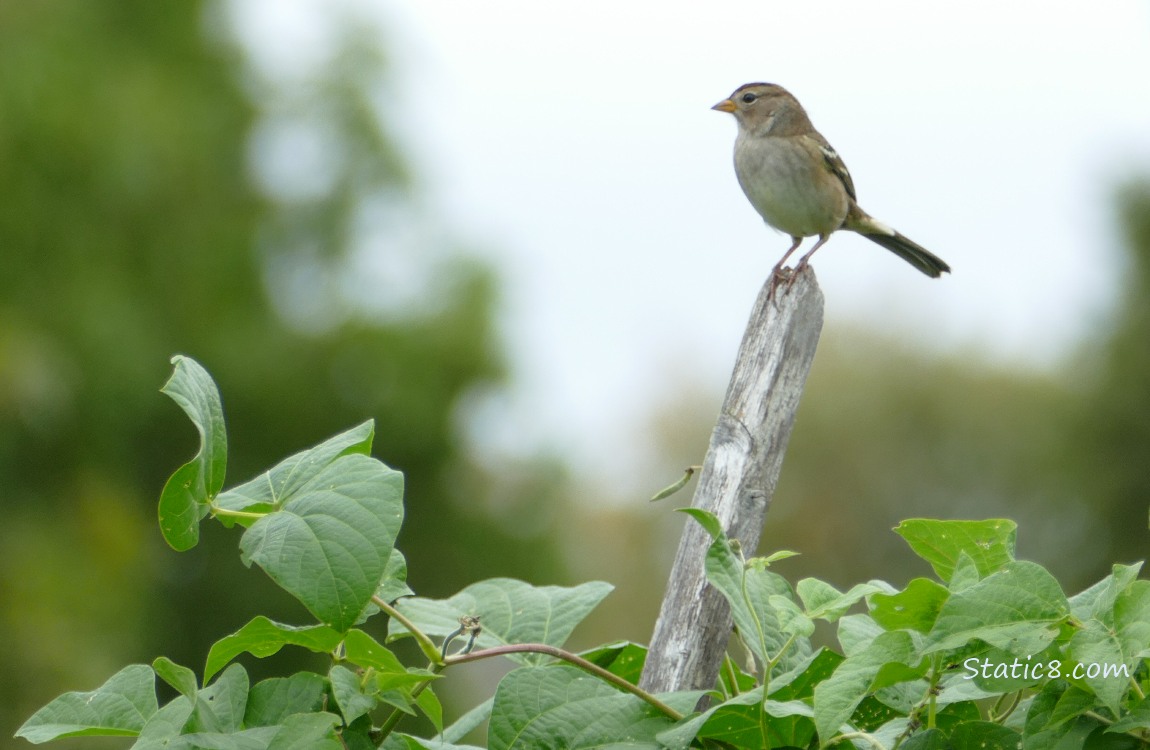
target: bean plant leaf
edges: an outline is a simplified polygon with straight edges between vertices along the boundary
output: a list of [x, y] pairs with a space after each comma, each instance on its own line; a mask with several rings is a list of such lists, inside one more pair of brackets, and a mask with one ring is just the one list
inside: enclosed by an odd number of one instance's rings
[[217, 641], [210, 649], [204, 671], [204, 680], [208, 680], [237, 656], [246, 652], [263, 659], [274, 654], [286, 645], [301, 646], [315, 652], [332, 652], [342, 639], [341, 633], [327, 626], [315, 625], [302, 627], [287, 625], [273, 621], [263, 616], [257, 616], [236, 632]]
[[158, 705], [155, 689], [155, 673], [149, 665], [129, 665], [118, 672], [95, 690], [84, 692], [68, 692], [56, 698], [36, 712], [16, 731], [16, 736], [37, 744], [64, 737], [105, 735], [110, 736], [137, 736], [150, 718], [157, 713]]
[[943, 605], [929, 637], [932, 642], [926, 649], [927, 653], [960, 648], [975, 638], [1024, 658], [1043, 651], [1059, 633], [1058, 625], [1070, 614], [1069, 604], [1057, 581], [1040, 565], [1027, 561], [1016, 561], [961, 591], [952, 593]]
[[[655, 750], [661, 746], [656, 737], [657, 733], [672, 728], [674, 721], [647, 703], [577, 669], [565, 666], [518, 668], [503, 678], [497, 690], [489, 726], [488, 747], [492, 750], [509, 750], [516, 748], [564, 747], [568, 750], [614, 747]], [[661, 700], [682, 713], [689, 712], [701, 696], [702, 690], [658, 696]]]
[[910, 519], [900, 523], [894, 530], [905, 539], [915, 553], [931, 564], [940, 579], [949, 581], [960, 554], [965, 551], [976, 564], [980, 573], [984, 578], [1014, 559], [1017, 525], [1009, 519], [995, 519], [976, 521], [954, 520]]
[[[396, 605], [397, 609], [425, 633], [434, 637], [444, 637], [458, 629], [462, 617], [480, 617], [481, 632], [476, 640], [476, 649], [516, 643], [542, 643], [560, 647], [575, 628], [614, 587], [604, 582], [589, 582], [573, 587], [543, 586], [537, 587], [515, 579], [497, 578], [472, 584], [448, 599], [436, 600], [418, 597], [401, 599]], [[509, 654], [509, 658], [524, 664], [538, 664], [550, 658], [532, 654]], [[389, 624], [389, 639], [408, 636], [406, 628], [393, 618]]]
[[229, 510], [253, 512], [267, 512], [278, 508], [285, 499], [294, 495], [320, 472], [341, 456], [356, 454], [369, 455], [374, 437], [374, 420], [368, 420], [360, 425], [333, 436], [316, 446], [292, 455], [269, 470], [243, 484], [223, 492], [216, 500], [217, 507]]
[[303, 603], [323, 624], [343, 632], [355, 624], [382, 580], [403, 518], [403, 476], [375, 459], [356, 453], [340, 456], [279, 499], [279, 508], [259, 519], [245, 532], [240, 544], [243, 562], [259, 564], [273, 580]]
[[208, 513], [209, 503], [223, 488], [227, 456], [227, 440], [221, 400], [215, 383], [205, 369], [193, 359], [177, 354], [171, 361], [175, 367], [172, 375], [161, 390], [183, 409], [199, 433], [200, 445], [195, 457], [175, 471], [163, 488], [158, 508], [159, 522], [162, 534], [169, 545], [177, 551], [186, 551], [198, 544], [200, 520]]

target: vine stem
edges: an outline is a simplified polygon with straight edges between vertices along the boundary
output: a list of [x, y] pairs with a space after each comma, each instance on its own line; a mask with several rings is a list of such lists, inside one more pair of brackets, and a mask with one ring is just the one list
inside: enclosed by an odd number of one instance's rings
[[427, 634], [423, 633], [416, 625], [393, 606], [377, 596], [372, 595], [371, 601], [390, 617], [401, 623], [417, 641], [421, 650], [434, 666], [439, 666], [444, 664], [438, 648]]
[[257, 520], [264, 517], [269, 514], [265, 513], [232, 510], [218, 507], [214, 504], [210, 506], [210, 510], [213, 517], [218, 517], [242, 519], [250, 519]]
[[654, 696], [619, 676], [577, 655], [559, 648], [545, 644], [509, 644], [449, 657], [444, 662], [444, 667], [514, 653], [538, 653], [554, 657], [571, 664], [639, 698], [675, 721], [681, 720], [683, 715]]

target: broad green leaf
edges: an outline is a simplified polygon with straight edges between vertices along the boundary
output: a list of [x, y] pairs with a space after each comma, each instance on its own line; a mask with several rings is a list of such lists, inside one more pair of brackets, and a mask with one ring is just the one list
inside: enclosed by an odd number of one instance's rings
[[1107, 625], [1113, 625], [1113, 607], [1118, 597], [1137, 577], [1142, 567], [1142, 562], [1131, 565], [1114, 565], [1110, 575], [1082, 592], [1070, 598], [1072, 616], [1081, 621], [1096, 619]]
[[1026, 561], [1016, 561], [961, 591], [952, 593], [943, 606], [929, 636], [932, 643], [925, 651], [929, 653], [961, 648], [975, 638], [1024, 658], [1044, 650], [1058, 634], [1058, 626], [1069, 614], [1069, 605], [1057, 581], [1042, 566]]
[[199, 691], [195, 697], [195, 706], [186, 731], [230, 734], [238, 732], [242, 729], [249, 695], [249, 678], [243, 667], [238, 664], [232, 664], [211, 684]]
[[37, 744], [63, 737], [96, 735], [135, 736], [142, 730], [146, 723], [158, 710], [154, 672], [148, 665], [131, 665], [121, 670], [94, 691], [65, 693], [41, 708], [20, 727], [15, 735]]
[[279, 728], [261, 727], [229, 733], [209, 732], [195, 732], [161, 739], [155, 738], [142, 739], [132, 746], [132, 750], [266, 750]]
[[647, 647], [631, 642], [624, 641], [605, 645], [590, 651], [581, 652], [580, 656], [624, 679], [633, 684], [638, 684], [647, 652]]
[[366, 633], [356, 628], [347, 632], [344, 640], [345, 658], [352, 664], [362, 667], [370, 667], [376, 670], [386, 672], [399, 672], [406, 673], [407, 669], [391, 650], [379, 643]]
[[887, 630], [910, 629], [925, 633], [930, 631], [950, 593], [945, 587], [930, 579], [920, 578], [911, 581], [903, 591], [893, 594], [876, 593], [870, 596], [871, 616], [877, 623]]
[[287, 717], [279, 730], [268, 745], [267, 750], [342, 750], [342, 746], [333, 729], [339, 724], [339, 717], [331, 713], [318, 712], [306, 714], [297, 714]]
[[378, 699], [374, 694], [374, 686], [365, 690], [360, 678], [356, 673], [340, 665], [334, 665], [328, 673], [333, 695], [345, 722], [349, 724], [359, 717], [365, 715], [376, 707]]
[[171, 361], [175, 367], [172, 375], [161, 390], [180, 406], [195, 426], [200, 436], [200, 446], [195, 457], [172, 475], [162, 491], [159, 506], [159, 520], [162, 533], [168, 544], [178, 551], [190, 549], [198, 543], [199, 521], [208, 513], [208, 504], [221, 490], [224, 482], [227, 454], [227, 440], [221, 401], [216, 385], [206, 370], [193, 359], [177, 354]]
[[343, 632], [355, 623], [381, 582], [402, 520], [403, 476], [375, 459], [356, 453], [337, 458], [281, 500], [280, 509], [259, 519], [245, 533], [240, 544], [243, 562], [259, 564], [276, 583], [300, 600], [322, 623]]
[[1082, 748], [1087, 737], [1099, 726], [1099, 722], [1082, 715], [1068, 721], [1063, 719], [1053, 720], [1063, 694], [1069, 688], [1066, 682], [1059, 680], [1052, 680], [1044, 685], [1040, 693], [1034, 697], [1026, 714], [1023, 736], [1025, 748]]
[[850, 657], [866, 649], [872, 641], [885, 631], [870, 615], [864, 614], [846, 615], [839, 620], [837, 636], [840, 645], [845, 656]]
[[406, 582], [407, 574], [407, 564], [405, 558], [399, 550], [393, 548], [385, 567], [384, 574], [375, 594], [380, 599], [388, 603], [394, 603], [398, 598], [415, 595], [413, 591], [409, 588]]
[[243, 723], [249, 727], [272, 726], [280, 724], [291, 714], [319, 712], [323, 707], [325, 699], [326, 681], [321, 675], [309, 672], [300, 672], [285, 678], [271, 678], [257, 683], [250, 689]]
[[[658, 749], [656, 734], [672, 727], [672, 720], [635, 696], [620, 691], [599, 679], [567, 666], [522, 667], [509, 673], [499, 684], [489, 725], [488, 746], [490, 750], [562, 747], [566, 750], [617, 747]], [[659, 696], [662, 701], [680, 712], [689, 712], [703, 693], [696, 691]]]
[[[774, 660], [776, 673], [787, 672], [811, 653], [809, 642], [805, 637], [790, 638], [791, 632], [799, 636], [806, 630], [804, 621], [793, 616], [797, 613], [801, 614], [789, 583], [779, 575], [761, 566], [746, 565], [739, 554], [732, 549], [725, 535], [720, 534], [708, 549], [705, 561], [707, 580], [720, 591], [730, 604], [734, 623], [742, 640], [763, 665]], [[789, 601], [793, 606], [782, 613], [779, 608], [781, 601]], [[785, 654], [779, 655], [785, 646], [789, 649]]]
[[[572, 587], [545, 586], [537, 587], [515, 579], [497, 578], [472, 584], [448, 599], [435, 600], [418, 597], [401, 599], [395, 606], [427, 635], [442, 638], [459, 628], [461, 616], [479, 616], [482, 630], [476, 641], [476, 649], [516, 643], [542, 643], [555, 646], [562, 646], [575, 627], [613, 588], [609, 583], [591, 582]], [[549, 657], [531, 654], [512, 654], [508, 657], [523, 664], [536, 664], [547, 661]], [[393, 618], [389, 623], [389, 640], [408, 635], [406, 629]], [[461, 646], [467, 640], [461, 639], [456, 643]]]
[[181, 695], [161, 708], [150, 717], [139, 733], [139, 739], [133, 748], [162, 748], [167, 747], [170, 740], [181, 735], [184, 727], [191, 716], [194, 709], [194, 702], [187, 697]]
[[954, 746], [947, 739], [946, 735], [940, 729], [922, 729], [911, 736], [899, 746], [901, 750], [953, 750]]
[[402, 553], [397, 549], [393, 548], [386, 564], [382, 579], [373, 597], [367, 604], [362, 614], [357, 619], [357, 624], [362, 623], [379, 612], [381, 608], [374, 602], [377, 598], [392, 605], [400, 597], [413, 596], [414, 592], [406, 584], [407, 570], [407, 563]]
[[374, 436], [374, 420], [369, 420], [357, 426], [334, 436], [314, 447], [297, 453], [282, 461], [270, 470], [243, 484], [220, 494], [216, 501], [217, 506], [228, 510], [265, 512], [275, 509], [339, 457], [354, 454], [369, 455]]
[[905, 539], [915, 553], [930, 563], [939, 577], [944, 581], [949, 581], [959, 555], [965, 551], [976, 564], [980, 573], [984, 577], [1000, 569], [1014, 558], [1017, 524], [1007, 519], [994, 519], [981, 521], [910, 519], [899, 524], [894, 530]]
[[276, 654], [284, 645], [297, 645], [319, 653], [331, 652], [342, 640], [342, 634], [330, 627], [318, 625], [298, 627], [281, 624], [258, 615], [238, 631], [217, 641], [211, 648], [206, 662], [204, 679], [208, 680], [238, 655], [247, 652], [261, 659]]
[[408, 668], [387, 648], [362, 631], [355, 629], [348, 632], [344, 642], [344, 655], [348, 663], [372, 669], [375, 691], [380, 692], [394, 689], [407, 690], [421, 683], [439, 679], [439, 676], [424, 669]]
[[1109, 727], [1108, 731], [1113, 733], [1126, 732], [1131, 732], [1150, 729], [1150, 697], [1142, 700], [1117, 721]]
[[796, 592], [803, 603], [806, 616], [813, 619], [824, 619], [831, 623], [837, 620], [854, 604], [865, 597], [874, 594], [887, 593], [891, 590], [889, 585], [876, 581], [855, 585], [846, 593], [839, 592], [834, 586], [815, 578], [807, 578], [799, 581], [796, 587]]
[[1129, 660], [1150, 649], [1150, 581], [1139, 580], [1132, 583], [1119, 594], [1114, 604], [1114, 625], [1117, 630], [1123, 653], [1126, 658], [1124, 662], [1132, 666]]
[[[1073, 666], [1068, 665], [1066, 678], [1071, 678], [1076, 667], [1083, 675], [1075, 681], [1087, 687], [1102, 703], [1117, 715], [1120, 701], [1126, 694], [1133, 669], [1126, 669], [1126, 660], [1119, 637], [1098, 620], [1088, 620], [1082, 629], [1075, 632], [1067, 646], [1067, 654], [1079, 664]], [[1127, 671], [1125, 675], [1105, 674], [1087, 675], [1085, 665], [1105, 665], [1108, 669], [1115, 667]]]
[[153, 661], [152, 668], [157, 676], [180, 693], [194, 700], [199, 687], [195, 674], [192, 669], [176, 664], [166, 657], [160, 656]]
[[880, 671], [892, 664], [904, 665], [908, 668], [914, 666], [919, 660], [911, 636], [904, 631], [882, 633], [862, 650], [844, 660], [830, 677], [817, 685], [814, 691], [814, 716], [820, 742], [826, 744], [841, 730], [859, 704], [879, 678]]
[[670, 750], [686, 750], [696, 738], [728, 743], [723, 746], [754, 748], [805, 747], [814, 735], [813, 711], [808, 704], [798, 700], [782, 701], [771, 700], [763, 701], [761, 688], [756, 688], [710, 708], [699, 715], [685, 719], [672, 728], [658, 734], [657, 740]]

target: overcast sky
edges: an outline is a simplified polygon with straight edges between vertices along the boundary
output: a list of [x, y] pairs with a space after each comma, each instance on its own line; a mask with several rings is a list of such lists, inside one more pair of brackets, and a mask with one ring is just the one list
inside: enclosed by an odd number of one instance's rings
[[[678, 370], [724, 385], [754, 296], [789, 239], [765, 227], [739, 190], [731, 166], [734, 118], [708, 109], [745, 81], [774, 81], [792, 90], [851, 169], [862, 207], [950, 262], [954, 274], [934, 281], [863, 238], [841, 232], [814, 259], [826, 300], [826, 330], [852, 323], [893, 331], [935, 352], [976, 352], [997, 363], [1048, 368], [1096, 327], [1123, 272], [1109, 196], [1125, 176], [1150, 172], [1150, 9], [1142, 1], [1070, 2], [719, 2], [702, 5], [677, 2], [458, 0], [362, 1], [386, 18], [387, 50], [401, 91], [397, 126], [431, 204], [452, 228], [496, 264], [506, 284], [502, 322], [519, 383], [511, 399], [487, 410], [489, 434], [518, 434], [560, 445], [584, 468], [625, 472], [627, 436], [618, 428], [644, 413]], [[305, 24], [269, 21], [265, 10], [261, 23], [270, 42], [297, 53], [309, 36]]]

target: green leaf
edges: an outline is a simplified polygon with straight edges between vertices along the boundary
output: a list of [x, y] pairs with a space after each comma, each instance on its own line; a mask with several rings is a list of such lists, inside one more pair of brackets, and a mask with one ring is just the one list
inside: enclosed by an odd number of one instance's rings
[[263, 616], [257, 616], [236, 632], [217, 641], [211, 648], [206, 662], [204, 679], [208, 680], [235, 657], [246, 652], [262, 659], [275, 654], [285, 645], [297, 645], [319, 653], [331, 652], [342, 640], [342, 634], [330, 627], [318, 625], [298, 627], [275, 622]]
[[137, 743], [131, 747], [135, 750], [156, 750], [173, 746], [178, 748], [188, 746], [185, 744], [170, 744], [171, 740], [182, 734], [183, 730], [194, 710], [194, 702], [185, 696], [179, 696], [154, 713], [140, 731]]
[[[423, 632], [434, 637], [445, 637], [459, 627], [461, 616], [479, 616], [482, 630], [477, 639], [477, 649], [515, 643], [542, 643], [555, 646], [562, 646], [577, 624], [584, 619], [613, 588], [609, 583], [591, 582], [574, 587], [543, 586], [536, 587], [515, 579], [497, 578], [472, 584], [448, 599], [438, 600], [416, 597], [399, 600], [395, 606]], [[538, 654], [508, 654], [509, 658], [524, 664], [537, 664], [551, 659]], [[393, 618], [389, 623], [389, 640], [409, 635], [401, 623]]]
[[135, 736], [142, 730], [146, 723], [158, 710], [153, 669], [146, 665], [130, 665], [119, 671], [96, 690], [85, 692], [69, 692], [58, 697], [40, 709], [19, 728], [15, 735], [37, 744], [63, 737], [100, 735]]
[[850, 657], [866, 649], [872, 641], [885, 631], [870, 615], [864, 614], [847, 615], [840, 619], [836, 635], [844, 655]]
[[368, 603], [356, 622], [361, 623], [378, 613], [381, 609], [374, 602], [375, 597], [390, 604], [402, 597], [413, 596], [414, 592], [406, 584], [407, 570], [407, 563], [402, 553], [397, 549], [393, 548], [386, 564], [382, 579], [373, 598]]
[[891, 588], [881, 582], [872, 582], [854, 585], [847, 593], [840, 592], [830, 584], [815, 578], [807, 578], [799, 581], [796, 587], [796, 592], [803, 603], [806, 616], [813, 619], [824, 619], [831, 623], [837, 620], [853, 605], [866, 596], [888, 592]]
[[1068, 688], [1067, 682], [1059, 680], [1053, 680], [1045, 684], [1040, 693], [1034, 697], [1026, 714], [1024, 729], [1024, 748], [1057, 748], [1058, 750], [1084, 747], [1085, 740], [1100, 724], [1096, 721], [1081, 714], [1071, 720], [1053, 720], [1063, 694]]
[[339, 724], [339, 717], [331, 713], [319, 712], [306, 714], [296, 714], [286, 718], [281, 728], [267, 747], [267, 750], [342, 750], [342, 746], [334, 731], [334, 727]]
[[217, 498], [216, 505], [227, 510], [255, 512], [267, 512], [280, 506], [285, 499], [292, 496], [338, 458], [354, 454], [369, 455], [374, 436], [374, 420], [368, 420], [362, 424], [338, 434], [311, 448], [297, 453], [282, 461], [270, 470], [239, 486], [226, 491]]
[[176, 471], [164, 486], [159, 503], [159, 522], [164, 539], [176, 551], [186, 551], [198, 543], [200, 520], [208, 513], [208, 504], [223, 488], [227, 455], [227, 441], [221, 401], [216, 385], [206, 370], [193, 359], [177, 354], [171, 361], [175, 366], [173, 373], [161, 390], [180, 406], [194, 424], [200, 436], [200, 446], [195, 457]]
[[[517, 668], [502, 679], [496, 692], [489, 728], [488, 745], [490, 750], [563, 747], [567, 750], [614, 747], [657, 749], [656, 734], [672, 727], [672, 720], [635, 696], [620, 691], [599, 679], [567, 666]], [[689, 711], [703, 693], [695, 691], [659, 697], [666, 703], [681, 712]]]
[[1069, 614], [1069, 605], [1057, 581], [1042, 566], [1026, 561], [1009, 562], [1000, 570], [959, 592], [952, 593], [943, 606], [929, 636], [932, 643], [924, 651], [928, 653], [960, 648], [975, 638], [1024, 658], [1044, 650], [1058, 634], [1058, 626]]
[[633, 684], [638, 684], [647, 652], [647, 647], [627, 641], [620, 641], [578, 654], [583, 658], [603, 668]]
[[[905, 631], [883, 632], [860, 651], [844, 660], [830, 677], [817, 685], [814, 691], [814, 716], [820, 743], [827, 744], [843, 727], [859, 704], [877, 682], [881, 671], [893, 664], [913, 667], [919, 660], [911, 636]], [[908, 671], [903, 676], [910, 678], [914, 674]]]
[[996, 571], [1014, 559], [1017, 524], [1007, 519], [995, 519], [980, 521], [909, 519], [899, 524], [894, 530], [905, 539], [915, 553], [931, 564], [940, 579], [949, 581], [960, 553], [966, 552], [976, 564], [980, 573], [984, 577]]
[[945, 587], [929, 579], [919, 578], [911, 581], [904, 590], [896, 594], [876, 593], [870, 596], [871, 615], [877, 623], [887, 630], [911, 629], [924, 633], [929, 632], [935, 624], [942, 607], [951, 594]]
[[686, 750], [696, 738], [721, 742], [727, 746], [753, 748], [806, 747], [814, 735], [813, 712], [809, 705], [799, 700], [782, 701], [772, 700], [763, 701], [760, 687], [719, 704], [696, 716], [685, 719], [671, 729], [659, 733], [657, 740], [671, 750]]
[[1107, 625], [1113, 626], [1113, 607], [1118, 597], [1137, 577], [1142, 567], [1142, 562], [1131, 565], [1113, 565], [1111, 574], [1084, 591], [1070, 598], [1072, 616], [1081, 621], [1096, 619]]
[[157, 676], [180, 693], [194, 700], [199, 687], [195, 674], [192, 669], [176, 664], [166, 657], [161, 656], [153, 661], [152, 668]]
[[367, 633], [354, 628], [347, 633], [344, 640], [345, 658], [352, 664], [362, 667], [369, 667], [384, 672], [399, 672], [406, 673], [406, 668], [391, 650], [379, 643]]
[[343, 632], [354, 625], [382, 580], [403, 516], [403, 476], [377, 460], [358, 454], [340, 456], [281, 500], [280, 509], [257, 520], [245, 533], [240, 544], [243, 562], [259, 564], [275, 582], [301, 601], [321, 622]]
[[429, 687], [421, 692], [416, 698], [416, 702], [419, 708], [435, 728], [438, 733], [443, 731], [443, 711], [441, 703], [433, 690]]
[[300, 672], [285, 678], [271, 678], [257, 683], [250, 689], [243, 723], [249, 727], [271, 726], [280, 724], [291, 714], [319, 712], [323, 707], [325, 699], [326, 681], [321, 675], [309, 672]]
[[901, 750], [952, 750], [955, 746], [948, 742], [945, 734], [940, 729], [924, 729], [914, 734], [900, 745]]
[[[808, 632], [810, 621], [802, 616], [789, 583], [779, 575], [762, 567], [744, 564], [742, 558], [732, 549], [725, 535], [720, 534], [708, 549], [705, 562], [707, 580], [722, 593], [731, 606], [734, 623], [742, 640], [763, 665], [774, 660], [776, 673], [787, 672], [811, 654], [810, 644], [804, 634]], [[780, 654], [785, 646], [789, 649], [785, 654]]]
[[681, 508], [676, 510], [690, 516], [703, 526], [713, 540], [725, 536], [720, 521], [716, 515], [708, 511], [697, 508]]
[[359, 717], [365, 715], [376, 707], [378, 698], [373, 694], [374, 690], [365, 690], [358, 675], [345, 667], [338, 665], [333, 665], [328, 673], [333, 695], [345, 722], [349, 724]]
[[232, 664], [212, 684], [200, 690], [196, 696], [194, 710], [186, 731], [232, 734], [241, 731], [248, 701], [250, 683], [247, 673], [240, 664]]
[[1150, 697], [1142, 700], [1117, 721], [1109, 727], [1108, 731], [1116, 733], [1121, 732], [1132, 732], [1150, 729]]
[[[1119, 637], [1098, 620], [1088, 620], [1083, 628], [1075, 632], [1067, 647], [1067, 654], [1078, 663], [1076, 668], [1084, 673], [1079, 681], [1085, 686], [1106, 706], [1116, 715], [1119, 710], [1119, 704], [1127, 691], [1132, 669], [1125, 670], [1126, 674], [1086, 675], [1085, 666], [1104, 665], [1108, 669], [1113, 667], [1124, 668], [1127, 661]], [[1138, 659], [1130, 659], [1135, 665]], [[1069, 673], [1063, 677], [1071, 678]]]

